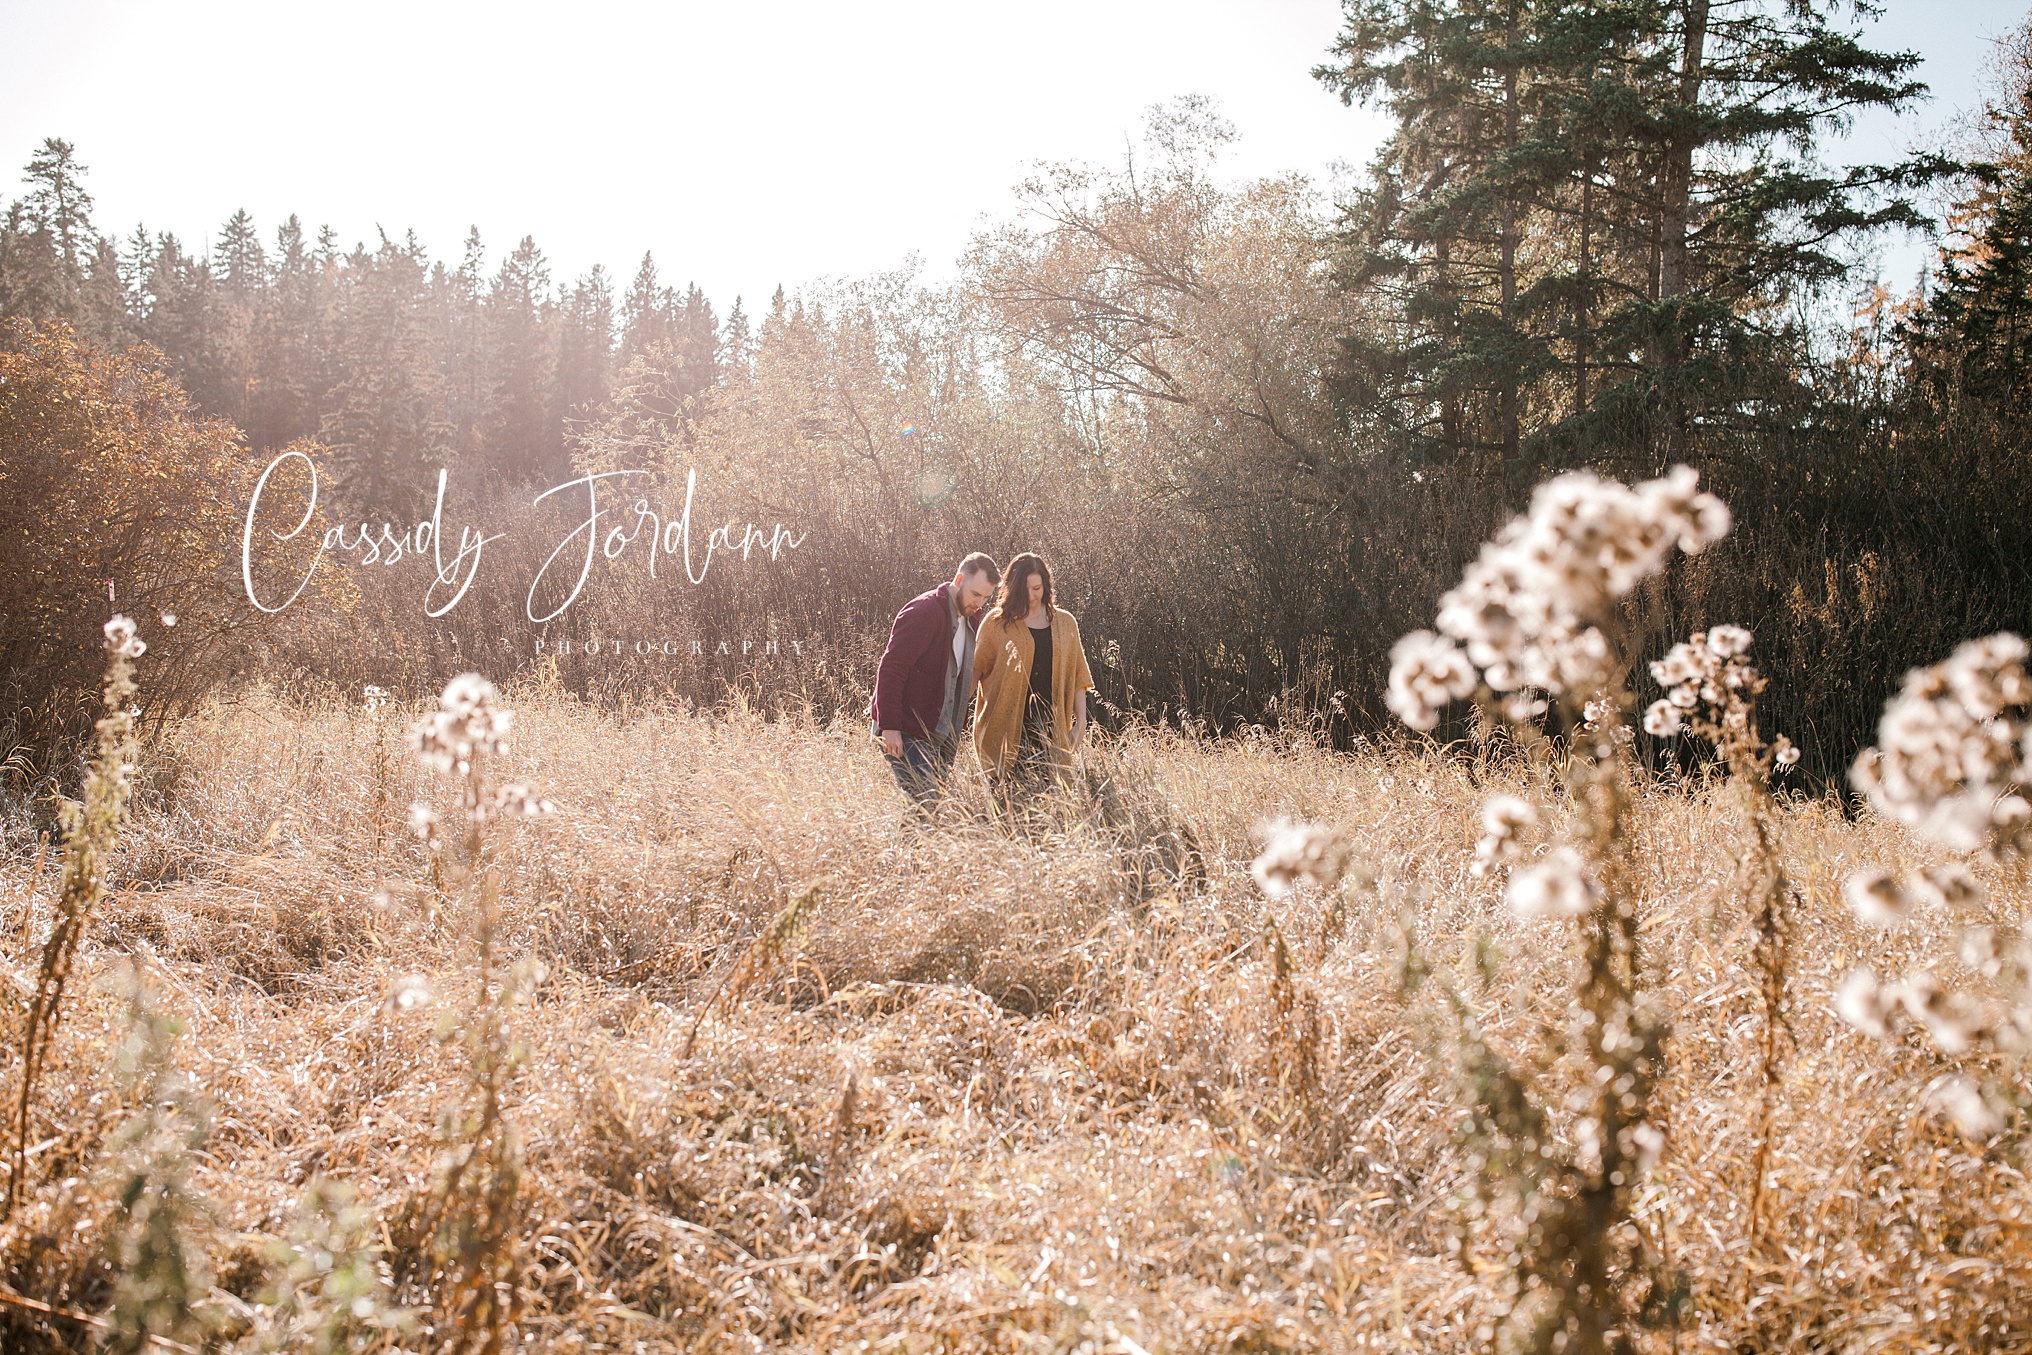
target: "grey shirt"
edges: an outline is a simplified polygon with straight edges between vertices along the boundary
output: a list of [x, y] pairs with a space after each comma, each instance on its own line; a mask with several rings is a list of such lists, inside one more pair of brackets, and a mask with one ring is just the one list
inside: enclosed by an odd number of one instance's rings
[[953, 633], [945, 684], [945, 697], [936, 731], [940, 738], [955, 739], [964, 728], [971, 714], [974, 686], [974, 661], [976, 638], [959, 607], [957, 590], [949, 584], [945, 591], [945, 602]]

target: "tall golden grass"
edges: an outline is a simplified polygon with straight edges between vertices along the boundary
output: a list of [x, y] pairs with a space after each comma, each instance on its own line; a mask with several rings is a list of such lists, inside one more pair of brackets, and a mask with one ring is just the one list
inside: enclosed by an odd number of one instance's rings
[[[500, 1020], [518, 1055], [500, 1096], [522, 1146], [505, 1311], [526, 1347], [565, 1350], [1446, 1350], [1479, 1348], [1499, 1322], [1502, 1221], [1476, 1209], [1452, 1016], [1399, 981], [1406, 919], [1493, 1047], [1527, 1058], [1568, 1010], [1572, 959], [1557, 930], [1518, 920], [1470, 865], [1482, 801], [1532, 775], [1522, 764], [1410, 744], [1335, 754], [1301, 731], [1252, 730], [1230, 740], [1138, 727], [1088, 751], [1084, 775], [1043, 820], [1009, 829], [964, 790], [932, 829], [916, 826], [860, 725], [645, 707], [624, 717], [536, 685], [508, 692], [518, 722], [499, 771], [557, 802], [557, 815], [491, 824], [484, 859], [498, 886], [490, 963], [533, 956], [547, 976]], [[114, 1302], [120, 1216], [97, 1164], [136, 1108], [117, 1067], [129, 1000], [111, 980], [134, 954], [185, 1031], [162, 1056], [214, 1110], [183, 1170], [180, 1237], [208, 1289], [193, 1311], [210, 1349], [423, 1349], [452, 1341], [434, 1241], [448, 1117], [472, 1095], [473, 1061], [459, 1037], [476, 974], [470, 900], [400, 820], [414, 800], [457, 818], [457, 786], [420, 768], [400, 741], [410, 713], [291, 703], [256, 691], [174, 724], [147, 756], [63, 1028], [39, 1078], [20, 1206], [0, 1230], [0, 1342], [9, 1352], [85, 1349]], [[1918, 1095], [1944, 1064], [1919, 1037], [1876, 1042], [1835, 1018], [1830, 993], [1859, 959], [1887, 973], [1951, 947], [1957, 920], [1928, 914], [1894, 934], [1855, 925], [1838, 896], [1852, 868], [1930, 860], [1900, 830], [1822, 800], [1781, 800], [1767, 811], [1795, 900], [1788, 1018], [1795, 1050], [1768, 1093], [1751, 806], [1721, 783], [1634, 787], [1632, 860], [1648, 974], [1671, 1026], [1653, 1106], [1667, 1143], [1630, 1210], [1655, 1297], [1629, 1324], [1644, 1349], [2032, 1349], [2032, 1245], [2019, 1129], [1974, 1147]], [[1268, 903], [1247, 872], [1271, 815], [1339, 824], [1354, 848], [1347, 881]], [[8, 1018], [19, 1031], [60, 889], [19, 854], [0, 861]], [[1978, 868], [1995, 910], [2016, 909], [2017, 882]]]

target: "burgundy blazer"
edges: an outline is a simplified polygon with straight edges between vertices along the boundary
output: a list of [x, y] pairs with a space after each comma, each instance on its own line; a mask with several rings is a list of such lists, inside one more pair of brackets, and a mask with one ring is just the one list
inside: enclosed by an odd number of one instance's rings
[[[869, 713], [876, 729], [896, 729], [907, 735], [927, 740], [934, 737], [945, 698], [945, 677], [952, 660], [952, 632], [949, 626], [948, 597], [954, 586], [948, 581], [910, 600], [897, 615], [878, 667]], [[978, 618], [964, 619], [970, 630], [977, 629]]]

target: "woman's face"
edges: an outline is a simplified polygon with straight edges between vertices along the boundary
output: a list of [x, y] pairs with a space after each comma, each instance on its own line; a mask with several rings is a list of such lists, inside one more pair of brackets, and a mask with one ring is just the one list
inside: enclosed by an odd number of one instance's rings
[[1044, 578], [1040, 573], [1033, 572], [1028, 575], [1026, 580], [1027, 592], [1027, 602], [1030, 608], [1034, 610], [1040, 603], [1043, 597], [1045, 582]]

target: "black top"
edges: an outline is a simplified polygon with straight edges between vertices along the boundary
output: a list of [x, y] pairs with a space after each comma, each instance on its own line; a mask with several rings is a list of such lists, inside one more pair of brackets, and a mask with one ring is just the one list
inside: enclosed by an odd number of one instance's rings
[[1053, 723], [1051, 680], [1053, 665], [1051, 630], [1048, 624], [1045, 628], [1030, 627], [1029, 632], [1033, 642], [1034, 655], [1030, 672], [1029, 695], [1025, 708], [1024, 729], [1025, 742], [1048, 742]]

